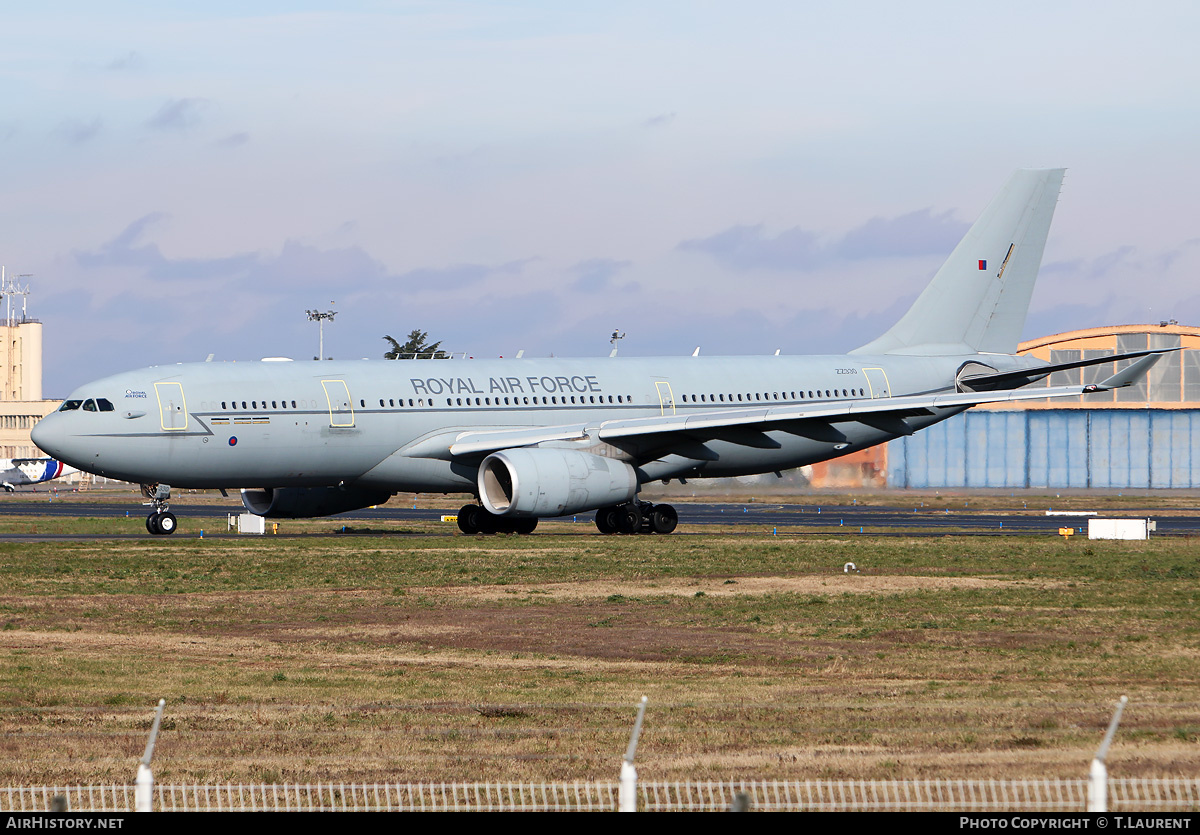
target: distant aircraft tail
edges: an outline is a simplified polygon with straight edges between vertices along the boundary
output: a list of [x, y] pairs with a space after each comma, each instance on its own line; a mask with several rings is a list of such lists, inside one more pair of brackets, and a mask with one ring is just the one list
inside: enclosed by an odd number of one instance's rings
[[885, 334], [850, 353], [937, 355], [973, 353], [1015, 353], [1024, 324], [1065, 169], [1018, 170], [994, 198], [906, 314]]

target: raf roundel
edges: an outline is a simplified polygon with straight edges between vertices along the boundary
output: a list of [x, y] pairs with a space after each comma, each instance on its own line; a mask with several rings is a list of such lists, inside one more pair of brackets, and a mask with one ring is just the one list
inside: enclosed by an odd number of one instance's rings
[[236, 436], [231, 436], [228, 442], [231, 447], [236, 446], [237, 442], [237, 440]]

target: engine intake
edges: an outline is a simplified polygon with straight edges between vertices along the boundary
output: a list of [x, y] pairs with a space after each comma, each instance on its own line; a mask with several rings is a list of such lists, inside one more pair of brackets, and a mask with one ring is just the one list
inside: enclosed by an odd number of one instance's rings
[[242, 489], [241, 494], [243, 504], [251, 513], [268, 518], [306, 518], [326, 516], [386, 503], [391, 497], [391, 492], [358, 488], [320, 487], [316, 488], [278, 488]]
[[560, 516], [627, 502], [636, 496], [638, 482], [634, 469], [627, 463], [579, 451], [543, 448], [505, 450], [489, 455], [481, 464], [478, 474], [478, 487], [481, 500], [488, 511], [498, 516], [532, 517]]

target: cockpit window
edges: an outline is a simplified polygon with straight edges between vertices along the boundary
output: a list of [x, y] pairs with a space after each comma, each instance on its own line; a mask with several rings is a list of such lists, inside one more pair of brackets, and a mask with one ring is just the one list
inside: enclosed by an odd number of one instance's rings
[[78, 410], [82, 404], [82, 400], [65, 400], [59, 410], [60, 411], [65, 411]]
[[98, 410], [94, 399], [89, 399], [83, 403], [82, 409], [85, 411], [94, 412]]
[[107, 398], [97, 398], [96, 401], [99, 411], [104, 412], [111, 411], [115, 411], [114, 405]]

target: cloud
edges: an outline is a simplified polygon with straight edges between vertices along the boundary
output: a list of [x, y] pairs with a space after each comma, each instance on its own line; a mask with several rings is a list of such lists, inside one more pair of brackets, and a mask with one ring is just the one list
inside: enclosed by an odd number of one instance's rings
[[499, 265], [459, 264], [441, 268], [432, 268], [426, 267], [412, 270], [395, 277], [396, 281], [433, 290], [453, 290], [477, 284], [492, 276], [519, 275], [526, 265], [538, 259], [528, 258], [507, 262]]
[[141, 69], [143, 65], [143, 60], [140, 54], [135, 51], [130, 51], [123, 55], [113, 60], [104, 66], [104, 69], [111, 71], [137, 71]]
[[324, 250], [289, 239], [285, 241], [279, 254], [274, 256], [256, 252], [209, 258], [168, 258], [155, 243], [139, 243], [150, 228], [169, 220], [169, 214], [155, 212], [137, 219], [111, 240], [90, 251], [74, 251], [76, 263], [86, 269], [116, 268], [136, 272], [141, 278], [155, 281], [218, 280], [237, 281], [242, 285], [283, 287], [321, 284], [333, 281], [373, 282], [382, 280], [387, 274], [386, 268], [357, 246]]
[[613, 259], [589, 259], [573, 266], [567, 271], [576, 278], [572, 285], [572, 289], [593, 293], [611, 288], [612, 279], [618, 274], [632, 266], [632, 261], [621, 261]]
[[185, 131], [199, 124], [201, 117], [201, 112], [208, 106], [208, 100], [201, 98], [185, 98], [171, 100], [164, 104], [146, 124], [150, 129], [173, 131]]
[[1062, 274], [1075, 278], [1084, 278], [1092, 280], [1101, 279], [1118, 269], [1130, 265], [1137, 250], [1134, 246], [1124, 245], [1090, 259], [1082, 258], [1052, 262], [1043, 264], [1040, 270], [1040, 275]]
[[952, 210], [935, 215], [927, 208], [890, 219], [878, 217], [847, 233], [836, 246], [837, 253], [846, 258], [909, 257], [951, 252], [967, 232], [971, 224], [954, 220]]
[[77, 251], [73, 253], [77, 263], [86, 269], [109, 268], [125, 268], [140, 271], [146, 279], [169, 280], [210, 279], [243, 275], [261, 262], [257, 255], [245, 254], [222, 258], [202, 259], [189, 258], [170, 259], [163, 255], [158, 246], [152, 243], [137, 245], [148, 228], [169, 219], [165, 213], [155, 212], [142, 217], [132, 223], [113, 239], [91, 252]]
[[75, 145], [85, 144], [93, 139], [101, 132], [103, 124], [101, 119], [97, 116], [88, 121], [70, 120], [64, 121], [59, 127], [56, 134], [69, 143]]
[[235, 148], [240, 147], [246, 144], [250, 141], [250, 134], [244, 131], [232, 134], [214, 142], [213, 145], [220, 148]]
[[825, 266], [835, 261], [920, 256], [950, 252], [969, 228], [969, 224], [954, 220], [950, 211], [934, 215], [928, 208], [892, 218], [873, 218], [832, 242], [822, 242], [817, 234], [798, 227], [786, 230], [772, 237], [765, 233], [763, 225], [738, 225], [706, 238], [682, 241], [676, 249], [705, 253], [726, 266], [741, 270], [764, 269], [809, 271]]
[[678, 250], [699, 252], [709, 255], [723, 265], [737, 269], [812, 269], [827, 261], [827, 250], [819, 244], [817, 236], [798, 227], [785, 231], [774, 237], [765, 236], [763, 225], [735, 226], [707, 238], [684, 241], [677, 246]]
[[[529, 258], [494, 264], [458, 264], [445, 267], [423, 267], [396, 274], [359, 246], [322, 247], [291, 239], [285, 240], [277, 253], [258, 251], [203, 258], [166, 256], [157, 244], [149, 239], [153, 232], [171, 219], [165, 212], [154, 212], [136, 219], [110, 240], [94, 248], [71, 252], [75, 262], [83, 271], [103, 273], [113, 279], [105, 284], [109, 288], [118, 286], [143, 295], [179, 298], [177, 289], [167, 290], [165, 285], [186, 286], [187, 293], [202, 287], [205, 293], [228, 293], [240, 296], [262, 294], [279, 300], [296, 301], [316, 288], [338, 287], [338, 293], [361, 296], [376, 303], [434, 297], [444, 301], [443, 293], [475, 287], [490, 278], [519, 276], [527, 264], [539, 259]], [[110, 292], [93, 292], [95, 298], [111, 298]], [[84, 279], [81, 287], [87, 287], [90, 280]]]
[[654, 128], [667, 127], [676, 119], [676, 112], [671, 112], [658, 115], [645, 120], [641, 125], [644, 128]]

